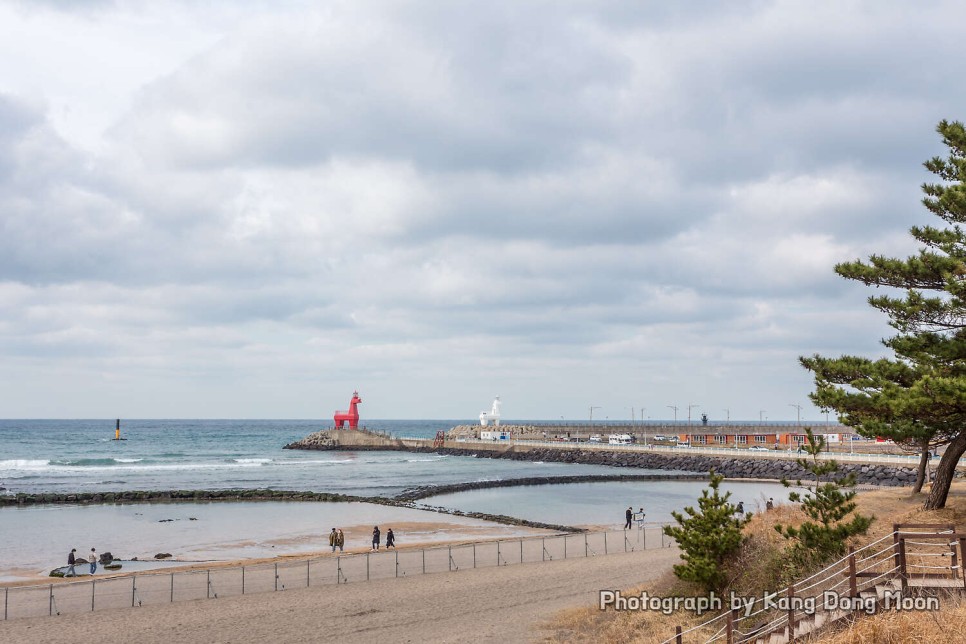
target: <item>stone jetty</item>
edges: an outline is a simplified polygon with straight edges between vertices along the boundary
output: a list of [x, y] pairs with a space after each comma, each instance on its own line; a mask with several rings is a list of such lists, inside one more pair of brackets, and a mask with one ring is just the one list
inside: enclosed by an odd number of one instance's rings
[[[732, 479], [808, 480], [812, 476], [798, 464], [794, 454], [784, 458], [756, 458], [753, 452], [739, 456], [715, 456], [702, 454], [697, 449], [667, 450], [626, 449], [614, 450], [594, 446], [563, 444], [551, 446], [512, 441], [475, 441], [448, 437], [439, 444], [432, 439], [401, 438], [372, 431], [322, 430], [284, 447], [290, 449], [358, 451], [375, 450], [392, 450], [502, 459], [604, 465], [616, 467], [669, 470], [706, 473], [711, 469]], [[845, 475], [854, 471], [858, 483], [882, 486], [911, 486], [916, 480], [916, 467], [909, 466], [846, 462], [839, 461], [839, 474]]]

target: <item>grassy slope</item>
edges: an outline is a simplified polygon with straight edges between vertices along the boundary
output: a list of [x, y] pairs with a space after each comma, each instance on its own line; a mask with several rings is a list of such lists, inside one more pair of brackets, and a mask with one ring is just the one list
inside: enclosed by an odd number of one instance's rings
[[[696, 618], [683, 611], [667, 616], [654, 612], [603, 612], [589, 606], [562, 611], [545, 626], [552, 635], [546, 641], [558, 643], [584, 642], [645, 643], [660, 642], [672, 636], [677, 625], [687, 628], [709, 617]], [[941, 614], [905, 612], [864, 617], [809, 641], [831, 644], [884, 644], [906, 642], [943, 642], [966, 641], [966, 602], [954, 598], [945, 602]], [[803, 517], [796, 507], [780, 507], [770, 512], [757, 514], [744, 532], [748, 538], [733, 566], [733, 588], [742, 594], [759, 595], [766, 589], [776, 590], [785, 586], [781, 581], [783, 570], [781, 552], [786, 543], [773, 529], [775, 523], [799, 523]], [[857, 498], [859, 512], [877, 517], [868, 535], [856, 540], [854, 545], [859, 546], [891, 532], [893, 523], [954, 523], [959, 531], [966, 528], [966, 483], [956, 483], [952, 488], [946, 509], [925, 512], [921, 508], [925, 495], [912, 496], [908, 489], [882, 489], [861, 492]], [[701, 594], [668, 573], [657, 582], [629, 589], [626, 594], [638, 594], [643, 591], [659, 596]]]

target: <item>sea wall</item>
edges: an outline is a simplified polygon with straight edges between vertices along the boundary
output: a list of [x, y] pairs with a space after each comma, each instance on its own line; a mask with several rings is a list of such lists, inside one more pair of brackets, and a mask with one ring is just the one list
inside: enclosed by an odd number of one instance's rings
[[[617, 467], [671, 470], [706, 473], [711, 469], [730, 478], [743, 479], [808, 480], [812, 475], [801, 467], [796, 460], [754, 458], [754, 456], [724, 457], [682, 453], [651, 452], [634, 450], [613, 450], [584, 449], [577, 447], [545, 447], [498, 441], [491, 443], [474, 443], [470, 448], [455, 440], [446, 440], [441, 447], [433, 447], [433, 440], [402, 439], [371, 432], [339, 430], [324, 430], [284, 447], [289, 449], [352, 450], [396, 450], [501, 459], [604, 465]], [[858, 483], [885, 486], [906, 486], [915, 483], [916, 474], [915, 467], [839, 462], [839, 475], [854, 473]], [[957, 477], [964, 473], [957, 470]]]

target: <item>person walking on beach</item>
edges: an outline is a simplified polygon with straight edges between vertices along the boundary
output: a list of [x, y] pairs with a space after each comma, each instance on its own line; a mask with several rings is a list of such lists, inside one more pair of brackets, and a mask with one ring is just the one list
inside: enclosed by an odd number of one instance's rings
[[374, 526], [372, 537], [372, 550], [375, 551], [379, 549], [380, 539], [380, 531], [378, 526]]
[[332, 527], [329, 537], [329, 544], [331, 547], [332, 552], [335, 552], [338, 544], [337, 539], [338, 541], [338, 535], [336, 529]]
[[385, 546], [388, 550], [390, 547], [395, 548], [394, 543], [394, 534], [391, 528], [387, 532], [386, 537], [386, 541]]
[[630, 505], [625, 512], [625, 524], [624, 529], [629, 529], [632, 527], [633, 515], [633, 511]]
[[343, 531], [339, 529], [337, 534], [336, 543], [341, 553], [344, 549], [344, 539], [345, 539]]
[[64, 577], [71, 577], [76, 576], [75, 565], [75, 555], [76, 549], [71, 549], [67, 561], [68, 567], [66, 573], [65, 571]]
[[94, 548], [91, 548], [89, 559], [90, 569], [90, 574], [93, 575], [95, 574], [97, 567], [98, 558]]

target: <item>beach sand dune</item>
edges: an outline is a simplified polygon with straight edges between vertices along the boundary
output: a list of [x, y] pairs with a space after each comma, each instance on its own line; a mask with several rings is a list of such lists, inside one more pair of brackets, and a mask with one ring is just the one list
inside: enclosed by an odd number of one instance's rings
[[284, 591], [48, 617], [24, 618], [0, 623], [0, 642], [67, 642], [79, 641], [157, 644], [272, 642], [420, 642], [530, 642], [545, 636], [540, 627], [556, 610], [597, 601], [597, 590], [627, 588], [654, 579], [679, 561], [679, 550], [669, 548], [548, 562], [474, 569]]

